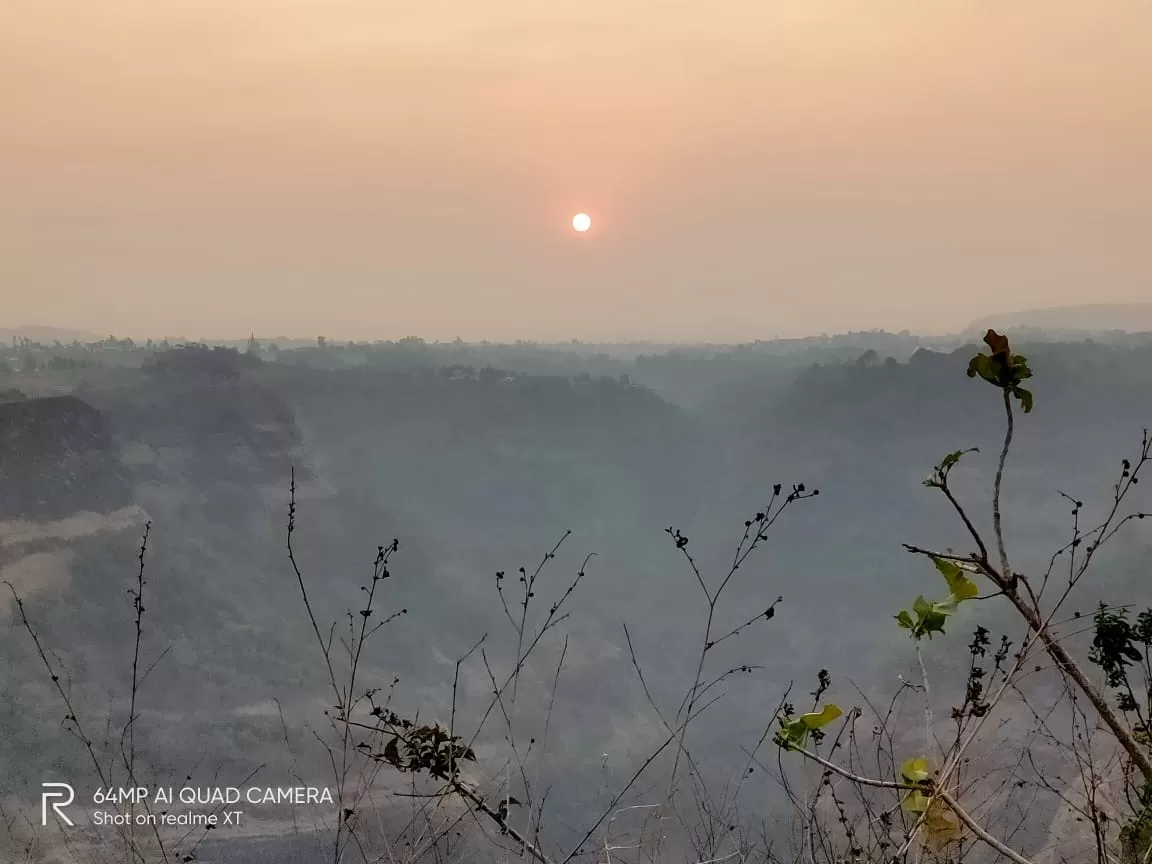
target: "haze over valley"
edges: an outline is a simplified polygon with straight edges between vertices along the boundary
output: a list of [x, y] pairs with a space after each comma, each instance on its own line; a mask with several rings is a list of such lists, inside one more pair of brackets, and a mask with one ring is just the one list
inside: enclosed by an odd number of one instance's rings
[[[891, 616], [940, 578], [900, 544], [946, 547], [961, 541], [924, 479], [947, 452], [974, 447], [955, 483], [962, 497], [984, 507], [1002, 430], [995, 399], [963, 375], [976, 340], [872, 332], [725, 347], [631, 347], [404, 341], [348, 344], [326, 339], [280, 348], [255, 338], [242, 348], [125, 340], [45, 344], [18, 337], [0, 370], [3, 579], [12, 583], [68, 678], [75, 709], [124, 724], [134, 631], [131, 601], [141, 537], [148, 523], [145, 654], [159, 664], [140, 692], [135, 746], [149, 783], [180, 775], [242, 778], [257, 770], [275, 786], [299, 777], [324, 786], [325, 669], [285, 546], [291, 480], [295, 476], [294, 552], [318, 621], [339, 622], [354, 606], [378, 547], [400, 540], [380, 595], [382, 630], [360, 673], [365, 686], [383, 687], [401, 715], [477, 726], [496, 677], [515, 669], [518, 577], [562, 541], [540, 572], [526, 633], [547, 633], [526, 665], [516, 721], [530, 738], [550, 733], [537, 770], [549, 791], [550, 841], [566, 847], [661, 742], [658, 704], [670, 711], [691, 681], [703, 621], [700, 585], [666, 528], [682, 532], [704, 578], [723, 576], [746, 519], [772, 505], [774, 484], [806, 489], [734, 578], [716, 612], [730, 629], [758, 610], [773, 610], [708, 656], [713, 671], [744, 667], [692, 743], [693, 771], [721, 785], [747, 756], [728, 742], [757, 741], [784, 695], [809, 691], [823, 669], [840, 704], [874, 708], [897, 693], [917, 660]], [[1017, 569], [1042, 571], [1069, 531], [1067, 493], [1106, 510], [1118, 460], [1138, 450], [1152, 382], [1152, 335], [1115, 332], [1069, 341], [1037, 334], [1016, 346], [1037, 371], [1034, 412], [1020, 418], [1004, 506]], [[31, 794], [43, 776], [89, 772], [9, 595], [4, 643], [13, 695], [1, 721], [8, 742], [1, 754], [9, 804]], [[1148, 536], [1136, 530], [1117, 539], [1103, 557], [1105, 573], [1074, 595], [1075, 609], [1088, 612], [1102, 599], [1140, 596]], [[940, 690], [963, 682], [966, 661], [955, 650], [975, 624], [1019, 638], [1010, 615], [990, 605], [921, 647]], [[769, 772], [743, 780], [742, 804], [780, 814], [769, 836], [787, 838], [789, 813]], [[483, 725], [475, 744], [480, 786], [501, 782], [507, 739]], [[1028, 806], [1048, 814], [1026, 841], [1065, 836], [1058, 803], [1035, 793]], [[1017, 705], [988, 748], [1025, 746], [1031, 728]], [[201, 860], [233, 860], [234, 837], [199, 846]], [[549, 630], [547, 605], [563, 599], [566, 618]], [[1028, 694], [1043, 700], [1057, 683], [1039, 675]], [[250, 831], [283, 837], [284, 814]], [[454, 667], [483, 636], [485, 657]], [[628, 792], [633, 804], [654, 793], [650, 782]]]
[[1144, 0], [783, 0], [776, 2], [441, 0], [7, 0], [0, 48], [0, 864], [1148, 864], [1152, 859], [1152, 467], [1152, 4]]

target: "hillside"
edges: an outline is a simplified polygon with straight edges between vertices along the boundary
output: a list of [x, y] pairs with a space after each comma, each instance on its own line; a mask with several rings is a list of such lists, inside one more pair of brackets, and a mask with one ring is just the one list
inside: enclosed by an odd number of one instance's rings
[[[840, 341], [826, 355], [694, 352], [622, 362], [620, 375], [531, 375], [464, 366], [383, 369], [346, 362], [330, 348], [319, 365], [198, 349], [159, 352], [134, 366], [46, 368], [11, 380], [22, 391], [73, 389], [77, 395], [0, 403], [5, 489], [0, 575], [19, 586], [46, 640], [72, 672], [75, 699], [89, 714], [123, 719], [136, 557], [145, 520], [150, 520], [145, 650], [163, 658], [142, 702], [138, 742], [155, 778], [212, 754], [200, 770], [238, 778], [264, 763], [268, 778], [325, 777], [325, 758], [310, 736], [326, 706], [324, 672], [284, 547], [290, 475], [297, 474], [295, 551], [320, 621], [346, 622], [379, 545], [401, 540], [381, 602], [381, 619], [399, 613], [364, 664], [364, 686], [396, 686], [390, 703], [406, 713], [477, 725], [492, 684], [484, 664], [463, 667], [452, 709], [453, 663], [483, 636], [486, 663], [506, 669], [517, 648], [494, 574], [532, 568], [571, 529], [536, 589], [544, 603], [557, 601], [583, 565], [587, 574], [564, 608], [572, 615], [529, 663], [517, 721], [537, 731], [554, 711], [554, 737], [540, 770], [558, 814], [549, 836], [563, 847], [660, 739], [661, 727], [638, 684], [622, 626], [627, 624], [653, 700], [673, 707], [689, 681], [702, 613], [698, 586], [664, 529], [681, 528], [706, 579], [723, 572], [745, 519], [769, 501], [775, 483], [804, 483], [822, 494], [791, 514], [735, 581], [719, 614], [733, 625], [783, 596], [782, 612], [714, 652], [718, 667], [763, 666], [723, 692], [725, 707], [691, 751], [701, 775], [721, 784], [742, 757], [731, 742], [755, 740], [781, 694], [829, 668], [842, 703], [888, 699], [894, 677], [917, 663], [891, 617], [934, 578], [899, 545], [914, 540], [948, 546], [959, 539], [923, 479], [944, 453], [973, 446], [957, 489], [977, 502], [990, 481], [1001, 424], [996, 401], [963, 374], [974, 346], [885, 358], [868, 335], [855, 348]], [[1152, 419], [1152, 346], [1044, 342], [1019, 346], [1038, 370], [1035, 413], [1020, 422], [1005, 503], [1017, 568], [1041, 569], [1068, 533], [1067, 491], [1098, 507], [1108, 502], [1113, 470]], [[82, 770], [82, 754], [59, 724], [53, 695], [22, 632], [11, 627], [0, 636], [16, 699], [0, 715], [6, 741], [0, 764], [11, 788], [31, 789], [52, 766]], [[1076, 608], [1089, 609], [1101, 598], [1139, 595], [1140, 562], [1152, 549], [1147, 536], [1136, 534], [1108, 550], [1106, 579], [1076, 592]], [[976, 622], [965, 617], [954, 636], [922, 646], [936, 688], [946, 693], [963, 683], [966, 659], [953, 649]], [[481, 785], [494, 783], [507, 752], [497, 724], [477, 740]], [[743, 784], [746, 807], [781, 802], [777, 780], [759, 772]], [[992, 607], [978, 621], [995, 632], [1013, 632], [1003, 610]], [[668, 399], [634, 382], [657, 369]], [[1010, 726], [998, 746], [1017, 748], [1029, 733]], [[563, 651], [563, 684], [551, 705], [548, 689]], [[674, 369], [684, 376], [687, 405], [677, 405]], [[1039, 676], [1027, 692], [1047, 694], [1054, 682]], [[1050, 797], [1034, 811], [1057, 817]]]
[[1073, 306], [1041, 308], [988, 315], [974, 321], [965, 329], [964, 333], [981, 335], [989, 327], [1010, 331], [1025, 329], [1049, 331], [1056, 336], [1063, 334], [1116, 331], [1135, 333], [1152, 331], [1152, 303], [1132, 303], [1128, 304], [1089, 304]]

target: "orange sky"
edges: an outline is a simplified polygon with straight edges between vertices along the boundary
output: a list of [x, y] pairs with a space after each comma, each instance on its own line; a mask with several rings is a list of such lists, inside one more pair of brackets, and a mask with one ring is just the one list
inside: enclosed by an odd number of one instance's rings
[[[986, 312], [1065, 303], [1152, 300], [1152, 4], [1144, 0], [566, 0], [6, 0], [0, 42], [0, 326], [41, 323], [134, 335], [327, 335], [333, 338], [747, 339], [872, 327], [951, 330]], [[596, 221], [588, 237], [574, 236], [568, 220], [583, 209]]]

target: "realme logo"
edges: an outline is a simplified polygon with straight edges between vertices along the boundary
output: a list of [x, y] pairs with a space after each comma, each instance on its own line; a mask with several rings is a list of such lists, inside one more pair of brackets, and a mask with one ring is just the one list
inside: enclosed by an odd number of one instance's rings
[[70, 827], [75, 825], [64, 812], [63, 808], [71, 804], [75, 797], [74, 789], [68, 783], [44, 782], [41, 787], [46, 791], [42, 791], [42, 826], [47, 826], [49, 805], [57, 818]]

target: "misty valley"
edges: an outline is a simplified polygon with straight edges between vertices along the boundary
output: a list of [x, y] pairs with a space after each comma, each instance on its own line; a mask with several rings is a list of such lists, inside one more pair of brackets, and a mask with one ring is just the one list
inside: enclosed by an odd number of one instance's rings
[[0, 701], [0, 858], [6, 861], [398, 862], [754, 861], [758, 862], [1025, 861], [1134, 860], [1152, 833], [1142, 774], [1149, 761], [1149, 498], [1141, 484], [1152, 414], [1152, 337], [1140, 334], [977, 329], [944, 338], [875, 331], [724, 346], [252, 339], [235, 343], [17, 338], [0, 350], [0, 638], [6, 699]]
[[733, 0], [717, 4], [668, 0], [2, 0], [0, 81], [0, 864], [1152, 864], [1152, 50], [1150, 0]]

